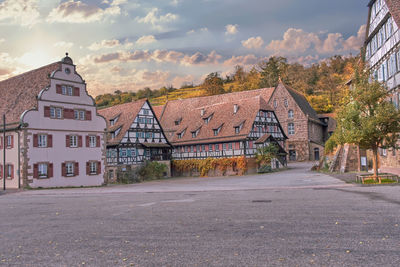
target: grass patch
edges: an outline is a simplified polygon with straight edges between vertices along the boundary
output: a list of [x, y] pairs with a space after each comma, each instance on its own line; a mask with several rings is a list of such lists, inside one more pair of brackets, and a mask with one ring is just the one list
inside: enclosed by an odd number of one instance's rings
[[[391, 184], [396, 183], [397, 185], [397, 181], [385, 178], [383, 179], [381, 179], [381, 184]], [[375, 181], [374, 179], [366, 179], [368, 180], [364, 180], [364, 184], [379, 184], [379, 181]]]

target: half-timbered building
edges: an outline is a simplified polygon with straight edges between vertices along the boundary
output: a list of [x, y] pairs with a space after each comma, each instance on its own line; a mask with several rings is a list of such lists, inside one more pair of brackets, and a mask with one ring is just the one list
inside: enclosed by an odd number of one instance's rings
[[107, 166], [108, 178], [112, 180], [116, 178], [117, 171], [124, 171], [128, 168], [134, 167], [147, 161], [159, 161], [165, 163], [168, 167], [171, 156], [171, 146], [166, 137], [148, 101], [144, 99], [137, 101], [114, 106], [100, 110], [99, 113], [106, 118], [108, 127], [107, 136]]
[[0, 148], [5, 150], [5, 159], [0, 152], [0, 179], [6, 179], [6, 188], [34, 187], [92, 186], [104, 184], [104, 138], [106, 126], [106, 120], [97, 114], [94, 100], [88, 93], [86, 89], [86, 83], [76, 71], [76, 67], [68, 55], [60, 61], [19, 75], [0, 82], [0, 114], [5, 114], [6, 120], [5, 140], [0, 136]]
[[250, 91], [237, 93], [169, 101], [163, 106], [155, 108], [162, 126], [173, 147], [173, 160], [188, 159], [199, 159], [211, 157], [215, 158], [243, 156], [252, 157], [256, 153], [257, 147], [271, 143], [277, 144], [283, 152], [278, 159], [281, 165], [286, 163], [286, 155], [284, 151], [286, 136], [273, 110], [259, 94]]
[[[365, 47], [365, 58], [369, 65], [375, 79], [386, 84], [387, 88], [391, 93], [391, 97], [390, 101], [398, 108], [400, 108], [400, 33], [399, 29], [400, 21], [400, 0], [371, 0], [368, 5], [369, 9]], [[380, 149], [380, 164], [381, 168], [400, 168], [400, 149]], [[400, 148], [400, 139], [398, 145]]]

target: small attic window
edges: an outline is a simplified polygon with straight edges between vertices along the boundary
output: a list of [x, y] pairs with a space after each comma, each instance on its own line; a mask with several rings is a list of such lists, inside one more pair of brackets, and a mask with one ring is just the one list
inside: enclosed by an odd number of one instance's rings
[[120, 134], [121, 128], [121, 127], [116, 130], [117, 131], [111, 132], [111, 138], [114, 139], [117, 135], [118, 137], [119, 132]]
[[192, 133], [192, 138], [196, 138], [198, 136], [200, 129], [200, 128], [196, 130], [190, 133]]
[[223, 125], [220, 125], [218, 128], [212, 130], [214, 131], [214, 136], [217, 136], [220, 132], [222, 128]]
[[241, 124], [240, 122], [240, 125], [234, 127], [235, 131], [235, 134], [239, 134], [242, 128], [243, 128], [244, 122], [244, 120]]
[[233, 112], [235, 114], [238, 112], [239, 108], [238, 104], [234, 104], [234, 105], [233, 109], [234, 107]]
[[182, 120], [182, 118], [177, 119], [175, 121], [175, 125], [180, 125], [180, 124]]
[[115, 118], [110, 120], [110, 126], [116, 125], [114, 124], [117, 122], [119, 118], [119, 116], [115, 117]]
[[183, 130], [182, 132], [178, 134], [178, 139], [181, 139], [184, 135], [186, 130]]
[[212, 118], [213, 116], [213, 114], [212, 114], [208, 117], [203, 119], [205, 124], [208, 124]]

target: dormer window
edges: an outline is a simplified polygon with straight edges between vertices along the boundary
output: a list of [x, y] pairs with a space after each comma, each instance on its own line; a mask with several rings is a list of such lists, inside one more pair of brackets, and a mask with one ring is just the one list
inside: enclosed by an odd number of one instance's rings
[[196, 138], [198, 136], [200, 129], [198, 129], [196, 130], [190, 133], [192, 133], [192, 138]]
[[235, 134], [239, 134], [240, 132], [240, 127], [238, 126], [236, 127], [235, 128]]
[[241, 130], [243, 127], [245, 121], [242, 121], [241, 123], [235, 126], [234, 125], [235, 133], [235, 134], [239, 134]]
[[223, 125], [221, 125], [217, 128], [213, 129], [214, 133], [214, 136], [217, 136], [220, 132]]
[[118, 137], [119, 132], [120, 134], [121, 128], [121, 127], [116, 130], [117, 131], [111, 132], [111, 138], [114, 139], [117, 135]]
[[208, 124], [212, 118], [213, 116], [213, 114], [212, 114], [208, 117], [203, 119], [205, 124]]
[[234, 104], [234, 110], [233, 111], [235, 115], [237, 113], [239, 108], [238, 104]]
[[175, 120], [175, 125], [180, 125], [180, 124], [182, 120], [182, 118], [179, 118]]
[[119, 118], [119, 116], [115, 117], [115, 118], [110, 120], [110, 126], [116, 125], [114, 124], [117, 122]]
[[185, 132], [185, 130], [182, 131], [182, 132], [178, 134], [178, 139], [180, 139], [184, 136]]

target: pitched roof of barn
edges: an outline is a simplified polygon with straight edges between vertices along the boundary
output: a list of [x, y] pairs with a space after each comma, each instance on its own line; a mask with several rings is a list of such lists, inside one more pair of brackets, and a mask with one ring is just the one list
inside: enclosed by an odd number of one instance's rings
[[[160, 117], [161, 124], [169, 139], [174, 145], [210, 143], [211, 142], [226, 142], [245, 139], [249, 135], [259, 110], [274, 111], [267, 103], [265, 98], [269, 99], [273, 92], [274, 88], [267, 88], [255, 90], [228, 94], [169, 101], [163, 108]], [[239, 134], [235, 134], [235, 127], [242, 124], [242, 128]], [[219, 133], [215, 136], [213, 131], [220, 128]], [[197, 137], [192, 137], [192, 133], [198, 131]], [[205, 123], [205, 119], [211, 117], [209, 123]], [[238, 109], [234, 114], [234, 106], [237, 105]], [[181, 138], [177, 136], [184, 133]]]
[[[107, 127], [109, 134], [107, 139], [109, 144], [115, 144], [120, 143], [125, 134], [128, 130], [134, 121], [143, 106], [147, 101], [147, 99], [143, 99], [136, 101], [117, 105], [103, 109], [97, 111], [99, 114], [106, 118], [107, 123]], [[120, 128], [121, 129], [118, 135], [113, 139], [111, 139], [111, 132], [114, 132]], [[115, 120], [113, 119], [119, 118], [114, 125], [110, 126], [110, 120]]]

